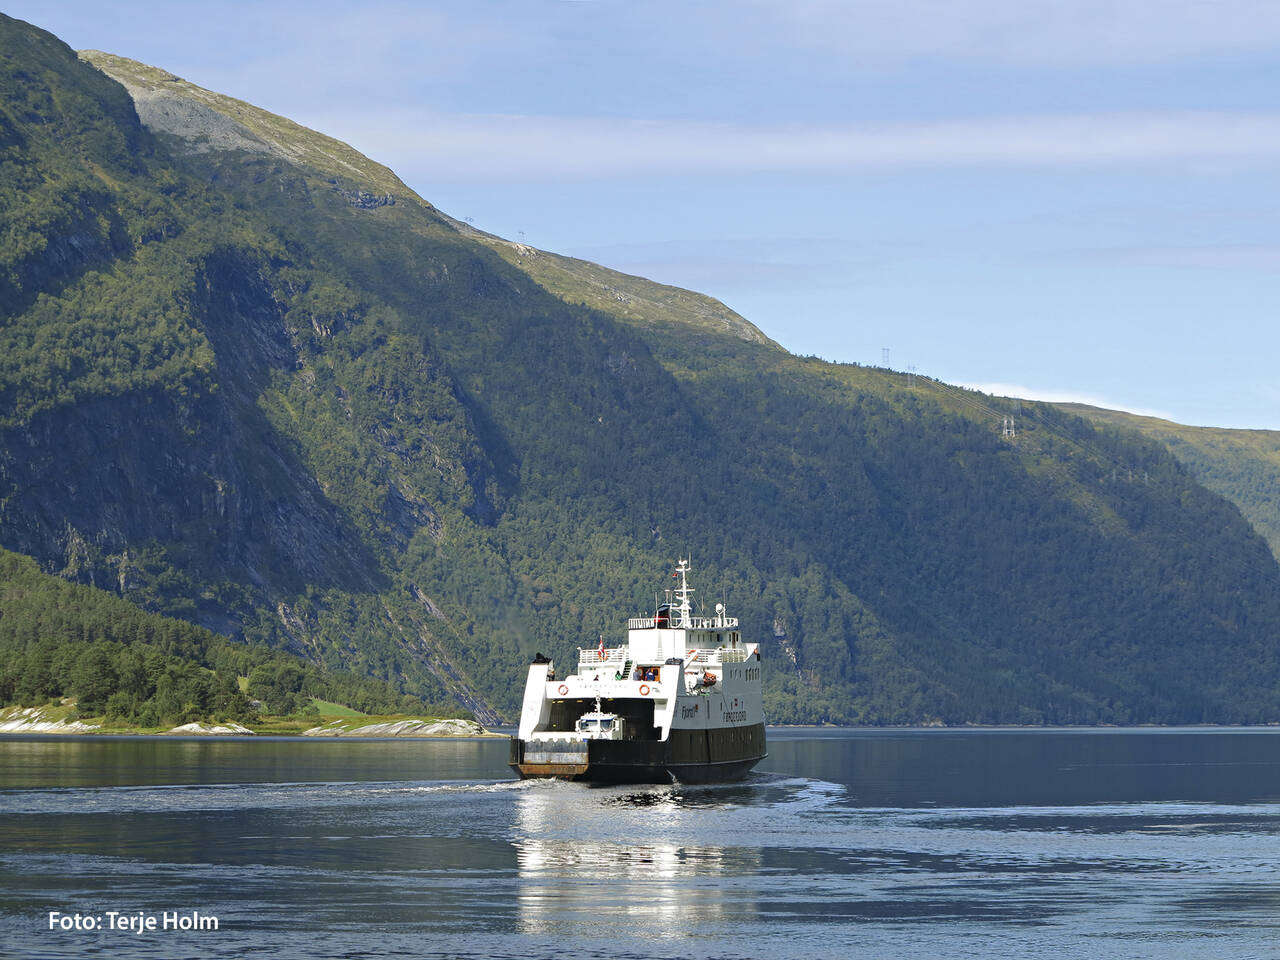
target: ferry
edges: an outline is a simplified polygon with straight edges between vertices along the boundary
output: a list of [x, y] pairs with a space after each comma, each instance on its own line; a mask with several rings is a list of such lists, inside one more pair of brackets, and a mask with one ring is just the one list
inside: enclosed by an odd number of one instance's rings
[[738, 618], [726, 617], [724, 605], [717, 603], [714, 617], [693, 616], [688, 560], [680, 560], [674, 576], [678, 583], [651, 617], [631, 618], [627, 625], [626, 643], [608, 648], [602, 638], [596, 647], [579, 648], [577, 672], [559, 677], [552, 661], [538, 653], [529, 669], [517, 735], [511, 739], [510, 764], [521, 778], [552, 778], [609, 783], [711, 783], [743, 779], [766, 754], [765, 724], [761, 700], [761, 648], [740, 638]]

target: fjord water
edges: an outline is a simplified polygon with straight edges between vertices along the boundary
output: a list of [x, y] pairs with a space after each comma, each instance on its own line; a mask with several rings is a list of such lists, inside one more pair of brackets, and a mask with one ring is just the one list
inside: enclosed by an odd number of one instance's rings
[[[600, 787], [509, 779], [505, 741], [333, 741], [122, 738], [0, 739], [0, 955], [19, 957], [794, 957], [1243, 958], [1275, 955], [1280, 937], [1280, 730], [771, 730], [768, 758], [749, 782], [723, 786]], [[219, 920], [217, 931], [133, 933], [47, 930], [49, 910], [70, 914], [197, 912]]]

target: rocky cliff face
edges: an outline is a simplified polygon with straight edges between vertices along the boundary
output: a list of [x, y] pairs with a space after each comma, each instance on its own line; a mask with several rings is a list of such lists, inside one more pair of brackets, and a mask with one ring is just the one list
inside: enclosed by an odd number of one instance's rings
[[295, 440], [278, 433], [256, 402], [273, 371], [293, 370], [297, 361], [280, 309], [251, 263], [224, 256], [201, 264], [190, 309], [211, 343], [219, 372], [218, 389], [203, 397], [179, 398], [162, 389], [104, 397], [43, 412], [0, 433], [0, 520], [11, 548], [39, 558], [42, 564], [101, 586], [116, 583], [126, 592], [143, 584], [147, 573], [135, 563], [141, 549], [161, 550], [196, 580], [236, 580], [264, 590], [296, 589], [302, 584], [372, 586], [368, 551], [300, 459]]

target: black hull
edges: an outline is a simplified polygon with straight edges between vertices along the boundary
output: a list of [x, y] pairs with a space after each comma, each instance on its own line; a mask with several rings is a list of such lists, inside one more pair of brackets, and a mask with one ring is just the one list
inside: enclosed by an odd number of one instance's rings
[[602, 783], [715, 783], [741, 780], [766, 756], [764, 725], [700, 731], [675, 730], [668, 741], [611, 741], [605, 740], [541, 742], [530, 744], [512, 737], [510, 765], [522, 778], [553, 778]]

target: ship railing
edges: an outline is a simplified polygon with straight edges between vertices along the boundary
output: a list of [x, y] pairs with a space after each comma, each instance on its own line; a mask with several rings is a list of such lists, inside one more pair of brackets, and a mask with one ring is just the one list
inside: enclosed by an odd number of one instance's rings
[[625, 664], [626, 654], [626, 647], [620, 648], [606, 648], [605, 653], [601, 656], [598, 648], [579, 648], [579, 669], [593, 669], [611, 667], [619, 669]]
[[685, 665], [686, 669], [698, 667], [714, 666], [726, 663], [739, 663], [747, 661], [747, 653], [745, 649], [737, 648], [715, 648], [711, 649], [699, 649], [687, 651], [685, 659]]
[[[674, 616], [670, 618], [663, 618], [662, 627], [676, 629], [734, 630], [739, 628], [739, 618], [705, 617], [692, 617], [687, 621], [683, 621]], [[628, 623], [628, 629], [653, 629], [659, 627], [658, 618], [648, 617], [646, 618], [629, 618]]]
[[733, 630], [738, 628], [739, 622], [738, 618], [716, 617], [705, 618], [701, 617], [694, 617], [689, 619], [693, 629], [722, 630]]

